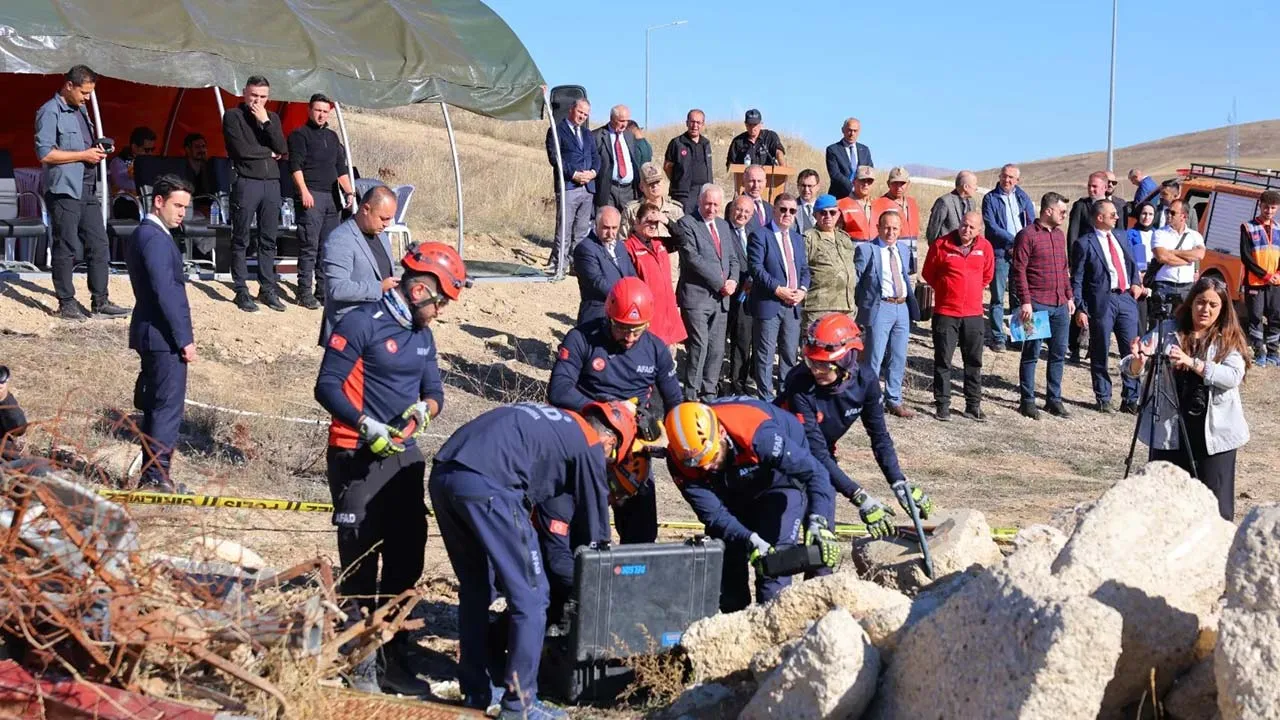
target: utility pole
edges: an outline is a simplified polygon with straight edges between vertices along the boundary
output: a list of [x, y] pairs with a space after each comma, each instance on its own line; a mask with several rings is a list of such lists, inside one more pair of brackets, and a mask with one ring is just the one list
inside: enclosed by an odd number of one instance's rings
[[687, 24], [686, 20], [678, 20], [668, 23], [647, 27], [645, 31], [645, 78], [644, 101], [644, 127], [647, 132], [649, 128], [649, 90], [650, 84], [649, 80], [650, 76], [650, 33], [655, 30], [670, 27]]
[[1114, 173], [1114, 146], [1113, 142], [1114, 132], [1115, 88], [1117, 41], [1118, 6], [1118, 0], [1113, 0], [1112, 30], [1111, 39], [1110, 86], [1110, 94], [1108, 116], [1107, 145], [1107, 170]]
[[1232, 108], [1228, 118], [1227, 165], [1235, 167], [1239, 164], [1239, 158], [1240, 144], [1239, 137], [1238, 118], [1236, 104], [1236, 100], [1233, 96]]

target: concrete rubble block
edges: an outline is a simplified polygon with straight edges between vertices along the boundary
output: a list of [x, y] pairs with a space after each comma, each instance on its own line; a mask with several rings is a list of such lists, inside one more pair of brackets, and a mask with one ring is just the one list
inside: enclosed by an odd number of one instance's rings
[[762, 720], [768, 718], [784, 718], [788, 720], [840, 720], [860, 717], [874, 696], [880, 665], [879, 655], [864, 631], [847, 611], [837, 608], [815, 623], [801, 638], [794, 649], [776, 670], [767, 677], [740, 716], [741, 720]]
[[891, 606], [872, 612], [859, 618], [859, 622], [881, 654], [884, 663], [888, 663], [902, 636], [908, 629], [933, 612], [971, 580], [978, 577], [985, 571], [977, 565], [962, 573], [955, 573], [941, 578], [925, 588], [915, 597], [909, 607]]
[[1211, 613], [1224, 589], [1226, 558], [1236, 526], [1218, 516], [1216, 497], [1201, 483], [1171, 464], [1158, 462], [1149, 464], [1139, 473], [1116, 483], [1087, 510], [1051, 568], [1066, 592], [1093, 597], [1119, 612], [1124, 618], [1123, 652], [1104, 702], [1103, 717], [1120, 717], [1125, 706], [1138, 702], [1150, 688], [1150, 672], [1155, 669], [1157, 695], [1163, 695], [1176, 678], [1195, 663], [1202, 617]]
[[768, 647], [754, 655], [748, 667], [752, 677], [757, 683], [761, 682], [790, 656], [800, 642], [801, 638], [796, 639]]
[[1169, 720], [1209, 720], [1218, 716], [1217, 703], [1217, 696], [1212, 656], [1198, 663], [1176, 680], [1170, 691], [1166, 694], [1162, 703], [1165, 717]]
[[723, 685], [715, 683], [695, 685], [686, 689], [672, 704], [663, 715], [676, 718], [689, 717], [696, 717], [707, 710], [726, 702], [732, 698], [734, 693], [731, 689]]
[[1226, 603], [1222, 613], [1214, 657], [1218, 705], [1223, 720], [1275, 718], [1280, 711], [1280, 504], [1254, 507], [1244, 518], [1230, 551], [1227, 567]]
[[981, 573], [905, 633], [884, 676], [870, 717], [886, 720], [914, 720], [918, 718], [1091, 719], [1098, 715], [1104, 692], [1120, 653], [1122, 622], [1120, 614], [1092, 598], [1062, 593], [1050, 576], [1014, 576], [999, 568]]
[[831, 575], [794, 583], [771, 602], [728, 614], [720, 614], [694, 622], [682, 637], [681, 646], [690, 662], [695, 682], [706, 682], [747, 670], [753, 658], [762, 651], [800, 636], [810, 624], [837, 607], [844, 607], [855, 619], [888, 607], [901, 607], [904, 617], [911, 604], [910, 599], [900, 593], [860, 579], [854, 573], [840, 572]]
[[[1003, 555], [991, 535], [991, 529], [981, 512], [967, 508], [940, 512], [927, 521], [936, 524], [936, 528], [927, 540], [936, 576], [940, 577], [965, 570], [975, 564], [987, 567], [1003, 562]], [[903, 536], [880, 540], [862, 538], [854, 541], [852, 555], [859, 573], [870, 580], [908, 594], [913, 594], [931, 582], [924, 570], [920, 548], [915, 540]]]
[[1019, 530], [1013, 539], [1014, 550], [1004, 561], [1004, 568], [1011, 572], [1024, 572], [1048, 574], [1053, 563], [1069, 539], [1061, 530], [1051, 525], [1035, 524]]

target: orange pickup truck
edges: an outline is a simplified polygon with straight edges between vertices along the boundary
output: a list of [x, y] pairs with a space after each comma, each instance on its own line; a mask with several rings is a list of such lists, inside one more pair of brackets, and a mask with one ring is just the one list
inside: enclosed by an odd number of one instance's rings
[[1243, 277], [1243, 268], [1240, 259], [1240, 225], [1256, 216], [1259, 196], [1267, 189], [1280, 189], [1280, 170], [1242, 168], [1238, 167], [1193, 163], [1188, 170], [1183, 171], [1182, 196], [1199, 218], [1199, 230], [1205, 239], [1206, 253], [1199, 270], [1201, 276], [1216, 276], [1227, 284], [1234, 301], [1240, 302]]

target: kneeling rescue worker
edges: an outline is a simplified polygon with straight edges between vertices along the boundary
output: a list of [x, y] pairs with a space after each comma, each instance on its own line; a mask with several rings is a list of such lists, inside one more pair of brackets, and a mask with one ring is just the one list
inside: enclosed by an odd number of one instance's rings
[[878, 539], [894, 533], [895, 528], [890, 518], [895, 512], [871, 495], [841, 469], [836, 460], [836, 444], [859, 417], [866, 430], [875, 459], [900, 504], [907, 510], [905, 496], [909, 491], [923, 518], [933, 513], [933, 503], [918, 486], [910, 485], [902, 472], [885, 420], [880, 386], [876, 371], [857, 360], [863, 344], [858, 327], [852, 318], [842, 313], [829, 313], [812, 322], [803, 344], [804, 363], [794, 368], [785, 379], [783, 388], [775, 401], [779, 406], [793, 412], [803, 425], [811, 452], [827, 470], [834, 488], [855, 505], [870, 535]]
[[765, 577], [756, 563], [768, 552], [801, 543], [801, 530], [806, 532], [805, 543], [822, 545], [823, 562], [832, 569], [839, 563], [840, 550], [833, 533], [834, 495], [827, 472], [809, 451], [803, 428], [793, 415], [770, 404], [750, 398], [725, 398], [708, 403], [686, 402], [676, 406], [666, 415], [667, 455], [670, 474], [711, 537], [726, 541], [720, 603], [722, 613], [745, 609], [751, 602], [748, 586], [748, 562], [756, 566], [756, 602], [767, 602], [791, 582], [790, 577]]
[[[627, 400], [636, 407], [639, 436], [645, 444], [660, 440], [662, 415], [652, 408], [658, 400], [668, 409], [683, 401], [673, 359], [666, 345], [648, 330], [655, 309], [650, 289], [640, 278], [626, 277], [616, 282], [607, 296], [604, 318], [588, 321], [568, 331], [559, 349], [547, 389], [550, 404], [579, 412], [593, 401]], [[539, 504], [534, 515], [551, 587], [551, 602], [547, 617], [552, 628], [563, 622], [563, 608], [570, 595], [573, 582], [574, 548], [587, 542], [581, 523], [574, 523], [573, 495], [565, 494]], [[657, 536], [657, 510], [650, 459], [645, 452], [634, 452], [610, 469], [611, 503], [621, 543], [655, 543]]]
[[[448, 302], [457, 300], [468, 283], [464, 264], [454, 249], [439, 243], [422, 243], [402, 259], [403, 273], [399, 285], [386, 291], [381, 299], [350, 310], [338, 323], [328, 341], [315, 386], [315, 399], [332, 415], [327, 453], [327, 476], [335, 510], [333, 516], [342, 571], [341, 594], [369, 613], [382, 601], [413, 588], [421, 575], [427, 534], [424, 492], [425, 459], [416, 441], [443, 406], [443, 390], [430, 323]], [[405, 693], [422, 692], [406, 667], [410, 644], [403, 634], [384, 647], [383, 665], [375, 670], [373, 662], [362, 663], [350, 679], [354, 688], [377, 693], [379, 683]]]
[[[434, 457], [428, 488], [444, 544], [459, 585], [459, 682], [466, 706], [483, 709], [489, 707], [497, 685], [502, 691], [500, 718], [538, 720], [568, 718], [567, 714], [537, 699], [537, 678], [546, 624], [549, 589], [530, 513], [534, 505], [561, 494], [570, 494], [591, 542], [605, 542], [611, 537], [608, 523], [609, 469], [632, 445], [636, 432], [634, 412], [623, 402], [591, 402], [579, 413], [536, 403], [521, 403], [492, 409], [458, 429]], [[494, 582], [507, 601], [510, 623], [505, 663], [489, 654], [489, 606], [495, 594]]]

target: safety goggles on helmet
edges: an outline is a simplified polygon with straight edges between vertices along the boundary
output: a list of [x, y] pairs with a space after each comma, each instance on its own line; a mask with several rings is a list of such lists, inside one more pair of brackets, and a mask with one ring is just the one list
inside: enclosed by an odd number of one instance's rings
[[838, 362], [825, 361], [804, 357], [804, 363], [812, 373], [824, 373], [836, 371], [842, 367]]
[[611, 319], [610, 324], [611, 328], [615, 335], [621, 336], [623, 338], [630, 339], [639, 337], [648, 330], [650, 323], [647, 322], [635, 325], [631, 325], [619, 322]]

